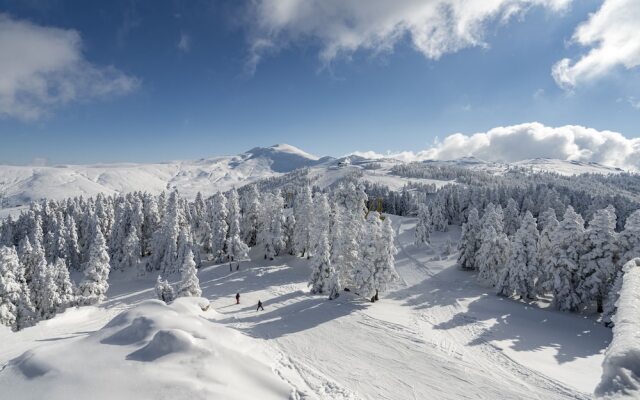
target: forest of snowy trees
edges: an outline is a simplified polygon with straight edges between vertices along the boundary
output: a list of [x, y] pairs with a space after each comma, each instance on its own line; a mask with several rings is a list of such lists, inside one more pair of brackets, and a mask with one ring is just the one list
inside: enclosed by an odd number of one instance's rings
[[[616, 209], [611, 205], [595, 211], [587, 224], [571, 205], [564, 208], [564, 213], [558, 219], [556, 209], [550, 207], [535, 218], [531, 211], [509, 197], [504, 210], [500, 203], [494, 204], [490, 202], [479, 212], [477, 208], [471, 207], [463, 224], [459, 247], [458, 266], [464, 270], [478, 270], [478, 279], [496, 287], [497, 294], [530, 300], [549, 297], [556, 308], [566, 311], [575, 311], [594, 308], [603, 315], [603, 323], [608, 324], [614, 310], [617, 294], [615, 283], [623, 265], [632, 258], [640, 256], [640, 210], [633, 211], [626, 219], [623, 229], [616, 232]], [[416, 230], [416, 242], [428, 244], [430, 231], [439, 228], [439, 220], [432, 216], [439, 213], [436, 202], [432, 207], [424, 206], [420, 208]]]
[[[115, 270], [139, 276], [157, 274], [156, 295], [168, 303], [176, 297], [202, 295], [196, 271], [203, 261], [236, 263], [247, 259], [250, 248], [269, 261], [284, 254], [309, 258], [313, 270], [309, 282], [312, 292], [334, 298], [346, 287], [367, 298], [377, 292], [384, 292], [397, 277], [394, 266], [394, 233], [389, 219], [367, 207], [367, 196], [362, 185], [351, 179], [347, 179], [324, 193], [313, 188], [308, 183], [282, 191], [268, 184], [244, 186], [240, 191], [233, 189], [206, 199], [200, 194], [191, 202], [179, 196], [177, 191], [155, 195], [137, 192], [116, 196], [79, 197], [60, 202], [48, 201], [35, 202], [15, 220], [10, 217], [0, 223], [0, 322], [17, 330], [53, 316], [69, 307], [95, 304], [105, 300], [109, 285], [109, 275]], [[179, 274], [181, 279], [174, 289], [167, 278]]]

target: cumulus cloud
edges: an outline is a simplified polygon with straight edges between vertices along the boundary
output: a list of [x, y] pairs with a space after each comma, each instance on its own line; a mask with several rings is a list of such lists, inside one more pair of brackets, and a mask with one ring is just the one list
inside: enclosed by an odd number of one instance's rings
[[77, 31], [36, 25], [24, 20], [17, 20], [7, 15], [0, 14], [0, 117], [17, 118], [23, 120], [36, 120], [47, 114], [56, 107], [75, 101], [129, 93], [137, 87], [139, 83], [137, 79], [123, 73], [112, 66], [100, 67], [89, 62], [83, 57], [81, 37]]
[[319, 56], [325, 65], [340, 55], [348, 56], [358, 50], [364, 49], [375, 53], [390, 51], [401, 38], [408, 36], [416, 50], [431, 59], [439, 59], [442, 55], [473, 46], [486, 46], [484, 39], [486, 25], [490, 22], [504, 22], [517, 15], [521, 15], [531, 6], [542, 6], [554, 12], [563, 10], [572, 0], [502, 0], [480, 1], [456, 0], [405, 0], [401, 1], [369, 0], [365, 2], [358, 0], [254, 0], [251, 12], [251, 45], [250, 68], [254, 68], [264, 54], [274, 51], [289, 44], [309, 39], [319, 41], [321, 48]]
[[592, 49], [576, 60], [565, 58], [556, 63], [552, 71], [552, 76], [559, 85], [566, 89], [570, 89], [581, 83], [600, 77], [615, 68], [620, 66], [630, 69], [640, 65], [640, 42], [638, 34], [640, 30], [640, 0], [605, 0], [600, 9], [576, 29], [572, 38], [572, 42]]
[[582, 126], [570, 125], [559, 127], [548, 127], [535, 122], [505, 127], [498, 127], [485, 132], [466, 135], [460, 133], [452, 134], [441, 141], [435, 142], [433, 146], [420, 152], [390, 152], [383, 154], [372, 152], [356, 152], [352, 154], [370, 158], [380, 158], [387, 157], [407, 161], [436, 160], [449, 160], [472, 156], [488, 161], [498, 161], [509, 162], [537, 158], [547, 158], [598, 163], [636, 171], [640, 170], [640, 138], [629, 139], [619, 133], [610, 131], [600, 131]]

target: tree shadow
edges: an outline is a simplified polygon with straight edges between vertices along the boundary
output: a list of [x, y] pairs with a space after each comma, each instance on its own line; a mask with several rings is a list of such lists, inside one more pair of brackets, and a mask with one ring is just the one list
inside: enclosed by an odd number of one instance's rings
[[[237, 318], [231, 317], [217, 321], [225, 324], [239, 324], [237, 329], [241, 330], [254, 337], [266, 339], [271, 339], [310, 329], [327, 322], [366, 308], [368, 304], [345, 293], [336, 299], [330, 301], [324, 296], [313, 296], [299, 290], [281, 295], [264, 302], [266, 312], [256, 311], [254, 307], [247, 307], [242, 311], [254, 311], [252, 315]], [[269, 309], [270, 304], [274, 304], [273, 308]]]

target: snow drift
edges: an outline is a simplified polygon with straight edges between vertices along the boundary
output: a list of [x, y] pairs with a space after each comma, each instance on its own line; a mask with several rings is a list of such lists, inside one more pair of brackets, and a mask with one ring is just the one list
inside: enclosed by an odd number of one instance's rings
[[208, 300], [200, 298], [180, 298], [169, 306], [157, 300], [149, 300], [117, 316], [101, 329], [76, 342], [46, 345], [33, 349], [10, 361], [0, 374], [0, 384], [3, 398], [22, 399], [111, 399], [115, 398], [144, 399], [172, 398], [177, 399], [278, 399], [297, 398], [296, 391], [272, 370], [270, 358], [256, 340], [209, 320], [217, 318], [217, 312], [208, 309]]
[[615, 325], [613, 329], [613, 338], [606, 352], [603, 364], [603, 373], [601, 381], [596, 390], [596, 396], [611, 398], [619, 398], [629, 396], [635, 398], [640, 398], [640, 257], [628, 262], [623, 268], [624, 273], [622, 285], [616, 305], [618, 310], [613, 318]]

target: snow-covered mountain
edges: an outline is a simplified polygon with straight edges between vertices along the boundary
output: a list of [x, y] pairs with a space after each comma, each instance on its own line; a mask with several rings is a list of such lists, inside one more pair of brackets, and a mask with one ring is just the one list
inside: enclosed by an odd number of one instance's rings
[[[311, 167], [320, 185], [328, 185], [353, 170], [360, 170], [365, 180], [384, 184], [393, 189], [401, 187], [409, 180], [391, 175], [390, 168], [403, 162], [392, 159], [374, 160], [353, 155], [337, 159], [332, 157], [318, 157], [288, 144], [279, 144], [269, 147], [257, 147], [239, 155], [216, 157], [191, 161], [175, 161], [162, 163], [136, 164], [131, 163], [84, 165], [36, 166], [0, 166], [0, 208], [16, 207], [41, 198], [61, 199], [80, 195], [93, 196], [99, 193], [112, 194], [141, 190], [156, 194], [164, 190], [176, 188], [186, 197], [194, 197], [199, 191], [206, 195], [251, 183], [261, 179], [277, 176], [305, 167]], [[423, 161], [435, 165], [449, 165], [494, 173], [502, 173], [513, 167], [517, 167], [537, 171], [552, 171], [569, 175], [585, 173], [618, 173], [622, 170], [593, 163], [544, 159], [519, 161], [511, 164], [484, 161], [473, 157], [467, 157], [458, 160], [442, 161]], [[438, 183], [426, 179], [424, 183]], [[370, 168], [374, 162], [377, 168]]]
[[0, 195], [5, 207], [22, 205], [32, 200], [43, 198], [61, 199], [76, 195], [93, 196], [99, 193], [113, 194], [139, 190], [156, 193], [177, 187], [184, 196], [193, 197], [199, 191], [208, 194], [226, 190], [234, 186], [241, 186], [265, 178], [289, 172], [298, 168], [311, 166], [332, 161], [330, 157], [320, 158], [289, 145], [280, 144], [265, 148], [255, 148], [237, 156], [224, 156], [193, 161], [178, 161], [148, 164], [110, 164], [88, 165], [34, 166], [0, 166]]

